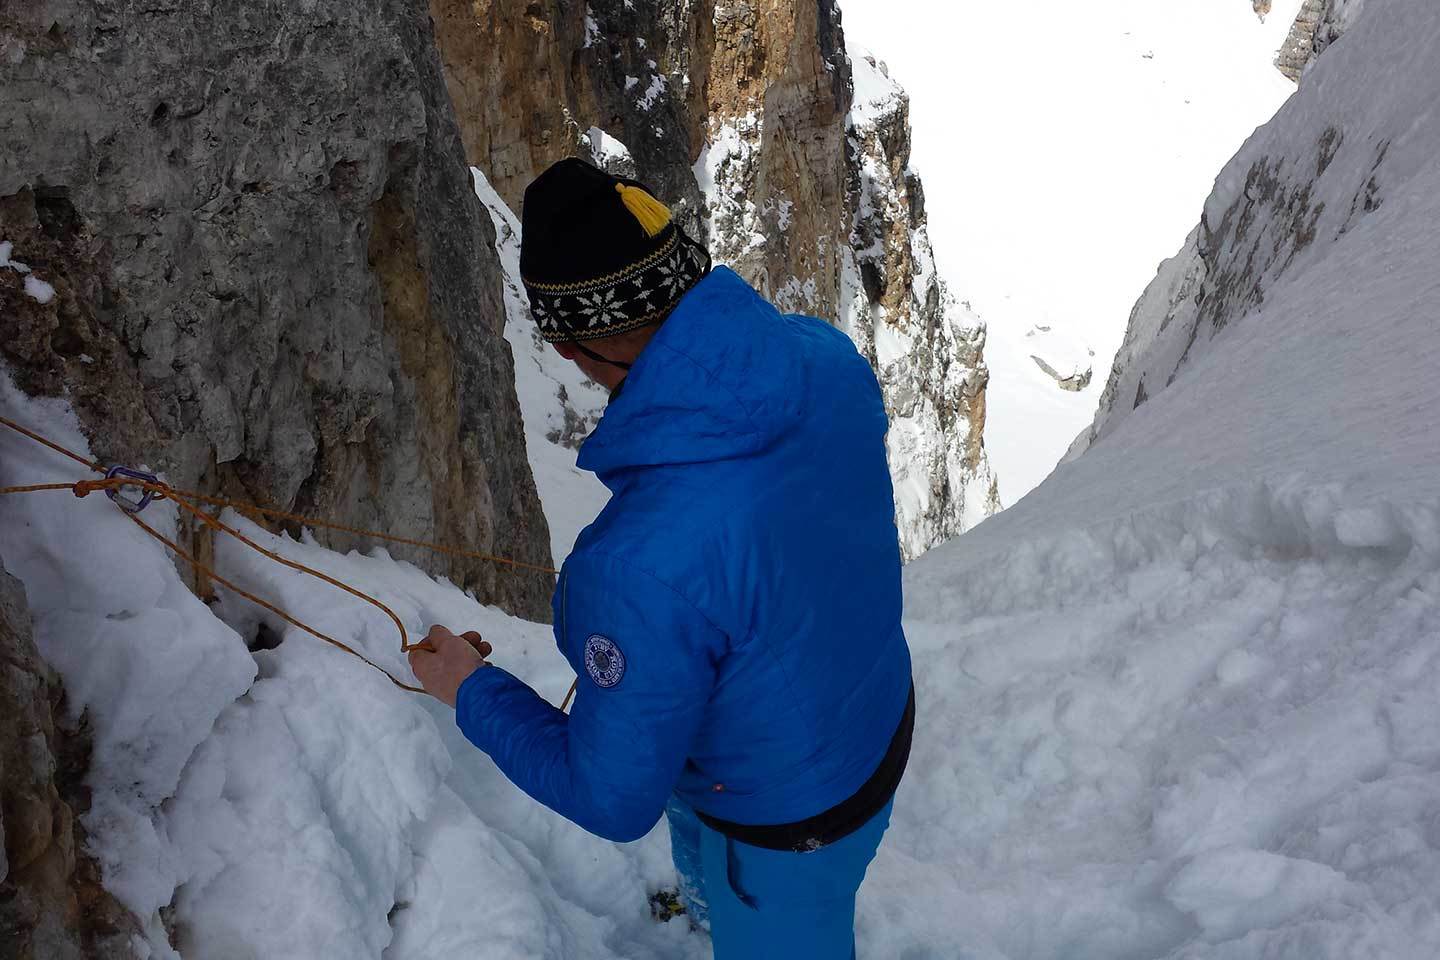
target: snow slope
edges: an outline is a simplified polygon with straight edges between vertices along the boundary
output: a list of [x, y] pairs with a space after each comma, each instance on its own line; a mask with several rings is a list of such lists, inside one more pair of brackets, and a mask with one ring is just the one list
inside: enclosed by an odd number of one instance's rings
[[[964, 0], [941, 5], [925, 0], [842, 0], [847, 34], [885, 58], [911, 95], [915, 165], [924, 178], [939, 271], [989, 327], [985, 358], [990, 371], [985, 442], [1005, 506], [1013, 504], [1043, 480], [1092, 417], [1132, 305], [1162, 259], [1173, 254], [1192, 227], [1217, 170], [1294, 89], [1271, 62], [1303, 0], [1277, 0], [1263, 24], [1244, 0], [1118, 0], [1080, 5], [1064, 0], [1041, 0], [1023, 5]], [[1031, 358], [1038, 354], [1057, 370], [1077, 354], [1094, 368], [1088, 387], [1076, 393], [1063, 390]], [[1031, 332], [1038, 326], [1054, 330], [1057, 349], [1037, 351]]]
[[[1091, 429], [1076, 440], [1071, 456], [1108, 435], [1132, 410], [1185, 376], [1227, 325], [1266, 321], [1255, 313], [1280, 281], [1314, 267], [1322, 272], [1349, 271], [1352, 266], [1333, 249], [1362, 221], [1413, 188], [1411, 179], [1434, 163], [1435, 143], [1428, 117], [1440, 92], [1440, 49], [1404, 62], [1406, 73], [1377, 69], [1375, 50], [1395, 48], [1403, 31], [1426, 28], [1393, 13], [1369, 24], [1356, 42], [1339, 44], [1311, 64], [1299, 93], [1283, 108], [1276, 121], [1259, 130], [1221, 172], [1200, 221], [1179, 255], [1166, 262], [1137, 304]], [[1343, 7], [1326, 36], [1333, 36], [1341, 23], [1357, 24], [1354, 5]]]
[[1308, 124], [1327, 109], [1341, 115], [1384, 118], [1375, 101], [1414, 94], [1402, 165], [1388, 179], [1386, 203], [1279, 278], [1252, 315], [1224, 327], [1174, 382], [1016, 506], [909, 567], [906, 598], [923, 720], [888, 846], [881, 851], [877, 889], [923, 877], [897, 913], [871, 901], [865, 940], [888, 955], [928, 956], [948, 936], [979, 958], [1426, 958], [1440, 955], [1440, 439], [1436, 418], [1440, 363], [1440, 119], [1417, 80], [1433, 85], [1440, 13], [1428, 0], [1368, 0], [1364, 19], [1314, 68], [1313, 81], [1257, 139], [1313, 144]]

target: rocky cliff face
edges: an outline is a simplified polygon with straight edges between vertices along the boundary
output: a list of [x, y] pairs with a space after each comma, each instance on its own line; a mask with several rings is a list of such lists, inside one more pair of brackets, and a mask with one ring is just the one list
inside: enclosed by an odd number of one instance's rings
[[[892, 424], [887, 442], [896, 489], [897, 519], [904, 554], [912, 558], [934, 545], [959, 535], [1000, 508], [995, 479], [982, 445], [988, 372], [983, 361], [985, 326], [973, 312], [956, 302], [937, 273], [928, 234], [922, 183], [910, 167], [909, 105], [904, 91], [887, 76], [885, 65], [859, 56], [853, 60], [854, 96], [846, 126], [847, 192], [850, 232], [839, 248], [841, 266], [840, 323], [876, 368]], [[812, 311], [808, 301], [791, 308]]]
[[[47, 303], [25, 295], [19, 274], [0, 272], [0, 349], [13, 376], [28, 393], [69, 395], [101, 457], [160, 468], [174, 484], [544, 563], [548, 539], [525, 456], [491, 227], [473, 192], [424, 5], [416, 2], [119, 6], [46, 0], [0, 12], [0, 140], [0, 240], [56, 290]], [[549, 583], [497, 572], [490, 564], [413, 557], [517, 612], [545, 617]]]
[[[1368, 215], [1404, 190], [1411, 175], [1430, 159], [1418, 145], [1424, 131], [1414, 118], [1428, 116], [1440, 64], [1406, 89], [1377, 93], [1366, 104], [1340, 94], [1363, 85], [1370, 65], [1346, 53], [1343, 43], [1307, 68], [1300, 93], [1251, 138], [1219, 176], [1200, 223], [1178, 255], [1162, 264], [1158, 275], [1136, 305], [1093, 424], [1070, 449], [1071, 459], [1108, 434], [1131, 412], [1184, 376], [1187, 366], [1231, 323], [1243, 323], [1277, 285], [1299, 281], [1305, 270], [1321, 269], [1329, 248], [1339, 238], [1360, 226]], [[1361, 31], [1372, 26], [1356, 4], [1327, 3], [1318, 14], [1326, 39], [1316, 47], [1327, 49], [1344, 26]], [[1375, 24], [1373, 29], [1404, 30], [1395, 13]]]
[[81, 782], [87, 763], [88, 733], [65, 720], [60, 682], [36, 651], [22, 585], [0, 565], [0, 782], [0, 956], [10, 960], [79, 960], [83, 958], [127, 958], [144, 956], [135, 941], [138, 925], [101, 886], [99, 868], [83, 849], [84, 834], [76, 817], [84, 812], [86, 790]]
[[999, 507], [983, 444], [985, 371], [983, 325], [948, 296], [933, 267], [920, 182], [909, 168], [908, 100], [879, 67], [847, 54], [838, 8], [832, 0], [793, 5], [689, 0], [672, 5], [632, 0], [594, 0], [590, 3], [432, 0], [437, 31], [469, 156], [515, 212], [526, 182], [553, 160], [574, 154], [654, 184], [693, 234], [705, 237], [716, 260], [732, 266], [781, 308], [829, 318], [848, 332], [876, 367], [893, 423], [890, 452], [897, 490], [897, 519], [905, 552], [911, 557], [972, 525]]

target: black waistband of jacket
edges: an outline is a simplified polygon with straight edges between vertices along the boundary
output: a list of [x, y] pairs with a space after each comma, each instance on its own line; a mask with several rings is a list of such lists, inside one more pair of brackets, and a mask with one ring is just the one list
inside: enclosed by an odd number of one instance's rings
[[885, 755], [872, 775], [852, 796], [820, 814], [794, 823], [771, 825], [749, 825], [730, 822], [696, 811], [698, 818], [713, 829], [737, 841], [763, 848], [799, 852], [813, 851], [844, 838], [862, 827], [881, 811], [894, 795], [905, 771], [912, 745], [915, 711], [915, 696], [912, 684], [906, 707]]

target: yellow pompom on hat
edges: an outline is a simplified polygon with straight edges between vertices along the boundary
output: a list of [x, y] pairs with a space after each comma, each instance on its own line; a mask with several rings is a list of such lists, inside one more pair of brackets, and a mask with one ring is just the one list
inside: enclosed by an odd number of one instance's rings
[[621, 181], [615, 184], [616, 191], [620, 193], [622, 202], [649, 236], [656, 237], [672, 222], [670, 209], [654, 198], [645, 188]]
[[710, 271], [710, 256], [675, 223], [671, 212], [643, 183], [613, 176], [581, 160], [570, 157], [551, 166], [527, 187], [522, 206], [521, 273], [541, 335], [550, 342], [590, 340], [610, 336], [662, 320], [687, 291]]

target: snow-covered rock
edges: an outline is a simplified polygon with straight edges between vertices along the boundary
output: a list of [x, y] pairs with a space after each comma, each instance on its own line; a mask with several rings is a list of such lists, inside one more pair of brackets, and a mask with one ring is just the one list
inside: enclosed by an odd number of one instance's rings
[[1314, 60], [1349, 28], [1362, 11], [1365, 0], [1305, 0], [1303, 5], [1285, 41], [1276, 56], [1276, 65], [1286, 77], [1298, 81]]
[[[1311, 270], [1336, 269], [1338, 252], [1354, 229], [1424, 172], [1434, 155], [1427, 125], [1421, 121], [1440, 90], [1440, 54], [1415, 54], [1407, 72], [1364, 62], [1365, 55], [1397, 40], [1392, 34], [1339, 44], [1311, 67], [1299, 91], [1270, 123], [1259, 129], [1219, 175], [1199, 225], [1177, 257], [1165, 262], [1137, 305], [1093, 423], [1070, 450], [1073, 457], [1111, 431], [1136, 408], [1184, 376], [1188, 366], [1227, 325], [1249, 323], [1281, 281]], [[1365, 12], [1350, 30], [1394, 33], [1406, 19], [1421, 19], [1422, 11], [1405, 11], [1400, 0], [1376, 0], [1363, 6], [1335, 8], [1349, 22], [1360, 8]], [[1384, 26], [1368, 26], [1372, 16]]]
[[1025, 335], [1026, 345], [1030, 351], [1030, 357], [1041, 370], [1054, 379], [1060, 389], [1072, 392], [1084, 391], [1092, 381], [1095, 357], [1094, 351], [1074, 337], [1047, 325], [1036, 324]]

